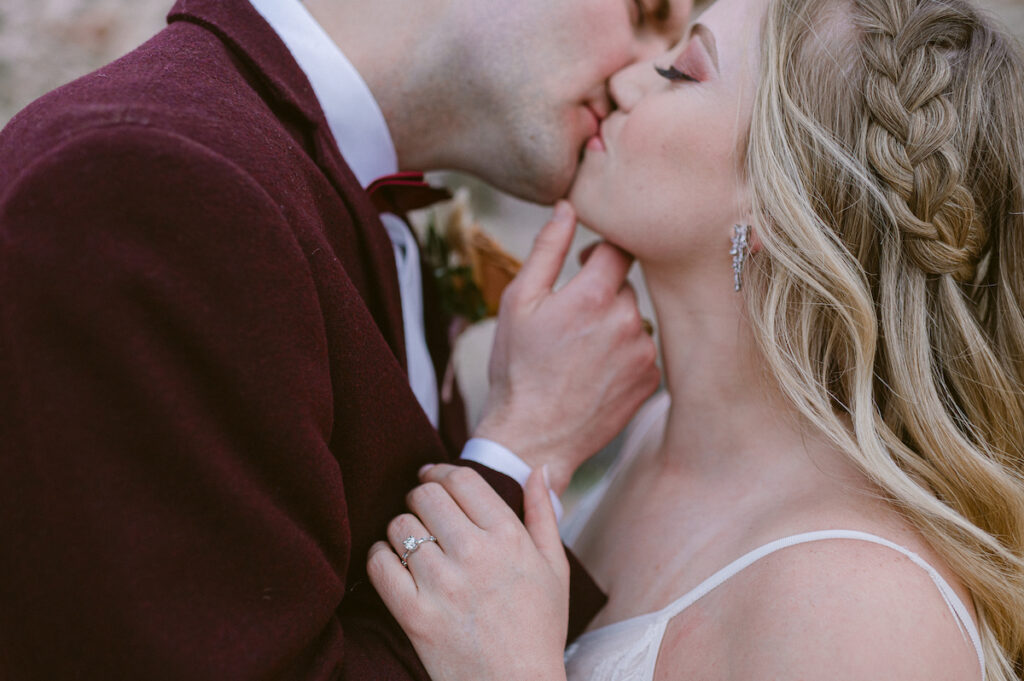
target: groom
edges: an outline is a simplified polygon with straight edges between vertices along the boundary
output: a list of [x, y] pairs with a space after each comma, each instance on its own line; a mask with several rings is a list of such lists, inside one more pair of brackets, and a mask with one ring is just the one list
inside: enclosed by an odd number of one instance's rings
[[[365, 554], [403, 504], [420, 466], [462, 456], [514, 505], [530, 469], [546, 464], [554, 490], [563, 490], [574, 468], [613, 436], [656, 383], [649, 347], [624, 278], [629, 261], [609, 246], [594, 252], [573, 286], [551, 292], [573, 229], [571, 211], [545, 228], [502, 310], [485, 417], [467, 445], [458, 394], [437, 389], [448, 360], [446, 325], [401, 213], [400, 189], [416, 179], [394, 173], [439, 168], [466, 170], [524, 198], [548, 203], [566, 192], [581, 148], [609, 110], [604, 81], [623, 65], [661, 50], [681, 19], [667, 0], [310, 0], [179, 0], [164, 31], [127, 57], [32, 104], [0, 134], [0, 677], [7, 679], [423, 679], [422, 666], [365, 579]], [[580, 570], [575, 573], [577, 620], [582, 623], [601, 597]]]

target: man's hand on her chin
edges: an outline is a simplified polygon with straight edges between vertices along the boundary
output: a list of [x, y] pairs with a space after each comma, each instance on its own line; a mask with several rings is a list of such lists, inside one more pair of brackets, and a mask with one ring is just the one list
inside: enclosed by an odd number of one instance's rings
[[625, 279], [633, 259], [607, 242], [596, 246], [579, 273], [565, 286], [556, 292], [552, 290], [570, 247], [575, 226], [575, 214], [570, 204], [560, 201], [552, 219], [540, 233], [522, 270], [504, 292], [489, 368], [490, 390], [482, 419], [474, 435], [500, 443], [535, 468], [548, 464], [552, 488], [559, 493], [564, 491], [578, 466], [611, 440], [659, 385], [655, 343], [645, 329], [633, 289]]

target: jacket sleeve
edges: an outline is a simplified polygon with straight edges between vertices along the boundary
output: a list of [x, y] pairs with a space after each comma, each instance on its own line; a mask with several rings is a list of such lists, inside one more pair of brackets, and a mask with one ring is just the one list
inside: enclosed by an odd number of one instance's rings
[[205, 147], [167, 132], [123, 125], [78, 134], [42, 155], [0, 193], [0, 642], [0, 677], [14, 679], [425, 679], [408, 643], [381, 609], [346, 600], [348, 566], [366, 557], [351, 555], [342, 474], [328, 447], [333, 402], [322, 319], [308, 263], [278, 206], [249, 175]]

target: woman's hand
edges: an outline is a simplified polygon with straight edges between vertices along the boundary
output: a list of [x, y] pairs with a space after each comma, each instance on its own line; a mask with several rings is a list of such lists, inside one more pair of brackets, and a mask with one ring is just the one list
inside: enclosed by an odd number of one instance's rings
[[[388, 542], [377, 542], [368, 553], [368, 572], [373, 585], [410, 639], [433, 681], [565, 681], [563, 654], [567, 636], [569, 568], [542, 472], [535, 471], [526, 484], [524, 499], [525, 526], [476, 471], [460, 466], [438, 465], [421, 472], [422, 484], [407, 495], [412, 514], [399, 515], [388, 526]], [[417, 539], [436, 536], [436, 542], [422, 542], [407, 558], [407, 569], [399, 558], [408, 551], [402, 543], [408, 536]]]

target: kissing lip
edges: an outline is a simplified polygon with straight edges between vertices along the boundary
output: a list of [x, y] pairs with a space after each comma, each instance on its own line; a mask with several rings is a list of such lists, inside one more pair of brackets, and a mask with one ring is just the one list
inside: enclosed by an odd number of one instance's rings
[[584, 108], [593, 116], [593, 123], [592, 130], [587, 137], [600, 136], [603, 118], [595, 109], [594, 107], [587, 103]]
[[584, 107], [593, 116], [593, 125], [585, 146], [586, 149], [598, 151], [603, 151], [605, 148], [602, 130], [604, 119], [593, 107], [588, 104]]

